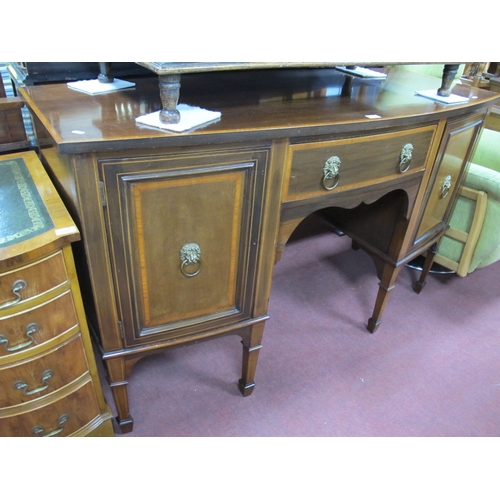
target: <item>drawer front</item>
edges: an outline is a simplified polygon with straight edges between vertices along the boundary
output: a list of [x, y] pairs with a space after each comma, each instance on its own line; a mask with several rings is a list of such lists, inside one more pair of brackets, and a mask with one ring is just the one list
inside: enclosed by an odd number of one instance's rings
[[0, 370], [0, 409], [28, 402], [47, 395], [69, 384], [88, 371], [88, 367], [81, 336], [79, 335], [73, 339], [41, 356], [13, 366], [7, 365]]
[[437, 167], [430, 181], [427, 196], [426, 208], [421, 220], [416, 237], [416, 242], [423, 240], [437, 228], [446, 226], [450, 217], [451, 205], [455, 198], [455, 194], [461, 183], [471, 151], [482, 124], [483, 115], [481, 114], [454, 121], [449, 123], [444, 133], [444, 138], [437, 159]]
[[263, 182], [267, 153], [252, 152], [198, 156], [148, 159], [146, 170], [141, 162], [133, 160], [122, 164], [103, 164], [103, 173], [106, 187], [108, 218], [116, 277], [120, 294], [122, 325], [127, 346], [195, 334], [211, 324], [214, 328], [251, 318], [252, 279], [258, 248]]
[[288, 183], [285, 183], [283, 201], [292, 201], [360, 187], [379, 179], [387, 179], [424, 168], [432, 139], [436, 129], [435, 125], [422, 128], [372, 136], [343, 139], [319, 143], [305, 143], [290, 146], [287, 168]]
[[99, 408], [96, 398], [93, 385], [90, 380], [83, 386], [61, 399], [45, 406], [18, 415], [0, 418], [0, 436], [5, 437], [9, 436], [16, 437], [49, 437], [56, 436], [63, 437], [68, 436], [90, 422], [99, 415]]
[[51, 256], [26, 266], [4, 273], [0, 273], [0, 315], [8, 314], [11, 307], [21, 304], [26, 300], [38, 297], [51, 290], [67, 282], [68, 278], [62, 253], [60, 251]]
[[13, 315], [0, 318], [0, 364], [10, 356], [22, 353], [29, 355], [29, 351], [35, 347], [41, 345], [78, 325], [72, 294], [70, 290], [59, 296], [38, 306], [34, 307]]

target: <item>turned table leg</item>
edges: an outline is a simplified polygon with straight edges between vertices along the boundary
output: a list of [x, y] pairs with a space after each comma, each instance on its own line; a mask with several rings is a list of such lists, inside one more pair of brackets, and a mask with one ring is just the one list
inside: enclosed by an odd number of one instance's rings
[[112, 83], [114, 82], [114, 78], [111, 73], [111, 63], [107, 62], [101, 62], [97, 64], [99, 64], [100, 72], [97, 79], [101, 83]]
[[160, 75], [159, 78], [160, 98], [162, 103], [162, 109], [160, 112], [160, 121], [164, 123], [175, 124], [180, 122], [180, 113], [177, 109], [177, 105], [179, 100], [181, 76], [179, 75]]
[[446, 64], [444, 67], [442, 79], [442, 83], [441, 87], [437, 91], [438, 95], [445, 97], [449, 97], [451, 94], [451, 86], [456, 76], [459, 66], [458, 64]]
[[243, 353], [242, 374], [242, 378], [238, 381], [239, 389], [243, 396], [248, 396], [252, 393], [255, 386], [254, 380], [259, 353], [262, 346], [261, 343], [264, 330], [264, 322], [251, 327], [249, 333], [245, 335], [242, 334]]

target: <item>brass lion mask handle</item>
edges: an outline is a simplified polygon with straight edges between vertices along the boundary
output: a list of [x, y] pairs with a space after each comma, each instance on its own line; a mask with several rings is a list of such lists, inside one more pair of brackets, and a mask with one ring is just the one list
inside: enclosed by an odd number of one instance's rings
[[451, 175], [448, 175], [444, 178], [441, 189], [440, 196], [442, 199], [446, 197], [448, 195], [452, 185], [452, 179]]
[[399, 170], [402, 174], [403, 173], [409, 170], [411, 163], [414, 147], [411, 143], [409, 143], [404, 146], [403, 147], [400, 154]]
[[[180, 258], [181, 262], [180, 269], [184, 276], [189, 277], [193, 277], [199, 274], [202, 266], [201, 261], [201, 251], [200, 246], [195, 243], [188, 243], [183, 246], [180, 251]], [[193, 272], [189, 272], [190, 269]]]
[[323, 187], [327, 190], [333, 190], [338, 185], [339, 181], [339, 172], [341, 161], [338, 156], [332, 156], [326, 160], [323, 169], [323, 176], [322, 183]]

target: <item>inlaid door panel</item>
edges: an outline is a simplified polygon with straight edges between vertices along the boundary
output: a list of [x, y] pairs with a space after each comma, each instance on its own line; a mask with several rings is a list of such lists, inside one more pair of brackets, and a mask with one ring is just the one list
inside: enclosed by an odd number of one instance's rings
[[191, 334], [209, 323], [215, 327], [250, 318], [253, 284], [252, 277], [258, 245], [262, 181], [266, 156], [264, 152], [209, 156], [197, 156], [149, 159], [147, 165], [140, 160], [107, 163], [103, 161], [102, 168], [107, 200], [108, 225], [125, 341], [129, 345]]
[[466, 167], [477, 136], [480, 130], [484, 116], [483, 114], [478, 114], [450, 122], [447, 126], [437, 159], [437, 167], [429, 185], [426, 207], [416, 235], [416, 243], [423, 240], [437, 228], [446, 225], [449, 218], [457, 190], [466, 174]]

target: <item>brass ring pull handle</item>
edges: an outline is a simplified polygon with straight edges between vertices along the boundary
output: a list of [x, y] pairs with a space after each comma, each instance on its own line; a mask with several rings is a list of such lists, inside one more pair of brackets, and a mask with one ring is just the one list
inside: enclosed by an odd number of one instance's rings
[[448, 195], [452, 185], [452, 179], [451, 175], [448, 175], [444, 178], [443, 183], [441, 189], [440, 196], [442, 199], [446, 197]]
[[410, 143], [409, 143], [402, 147], [402, 149], [400, 155], [399, 169], [400, 173], [404, 173], [409, 170], [411, 163], [414, 146]]
[[[187, 277], [193, 277], [199, 274], [202, 266], [201, 261], [201, 250], [199, 246], [195, 243], [188, 243], [181, 248], [180, 253], [181, 266], [180, 267], [181, 272]], [[196, 266], [194, 272], [189, 272], [185, 269], [192, 266]]]
[[9, 352], [14, 352], [20, 350], [29, 346], [34, 342], [33, 336], [39, 329], [38, 323], [30, 323], [26, 328], [26, 335], [29, 339], [28, 341], [17, 344], [11, 347], [8, 346], [9, 340], [5, 336], [0, 334], [0, 345], [4, 344], [4, 348]]
[[46, 370], [42, 375], [42, 383], [45, 384], [32, 390], [28, 390], [28, 384], [23, 381], [18, 381], [13, 383], [13, 388], [17, 390], [23, 390], [25, 395], [33, 395], [45, 390], [49, 387], [49, 381], [54, 374], [53, 370]]
[[64, 430], [64, 425], [69, 419], [69, 415], [65, 414], [58, 419], [58, 423], [59, 427], [53, 431], [47, 434], [45, 434], [45, 432], [43, 428], [39, 426], [36, 426], [32, 428], [32, 432], [38, 436], [43, 437], [50, 437], [54, 436], [58, 434]]
[[14, 282], [11, 289], [13, 294], [17, 297], [13, 300], [0, 305], [0, 310], [5, 309], [14, 305], [21, 301], [21, 297], [20, 292], [25, 289], [27, 285], [26, 281], [19, 279]]
[[329, 190], [333, 190], [338, 185], [339, 181], [339, 170], [341, 163], [341, 159], [337, 156], [331, 156], [325, 163], [323, 170], [323, 175], [322, 184], [325, 189]]

